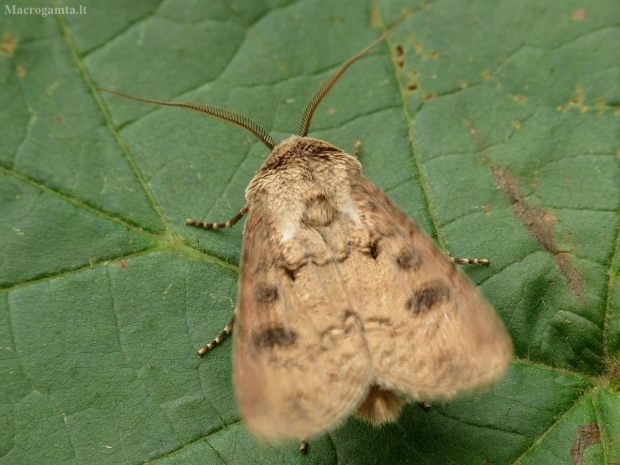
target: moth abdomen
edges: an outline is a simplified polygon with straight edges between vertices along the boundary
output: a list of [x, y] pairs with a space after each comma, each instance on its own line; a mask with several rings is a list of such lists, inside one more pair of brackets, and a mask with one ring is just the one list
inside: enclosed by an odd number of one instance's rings
[[384, 389], [376, 385], [372, 385], [369, 390], [368, 394], [355, 413], [356, 417], [367, 421], [376, 427], [381, 426], [382, 424], [396, 421], [404, 404], [402, 398], [392, 391]]

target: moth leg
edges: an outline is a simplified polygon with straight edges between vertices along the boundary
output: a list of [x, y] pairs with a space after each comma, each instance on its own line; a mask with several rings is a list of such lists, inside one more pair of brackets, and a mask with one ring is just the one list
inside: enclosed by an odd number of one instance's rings
[[358, 140], [357, 139], [354, 145], [353, 155], [354, 157], [359, 159], [359, 155], [361, 147], [361, 142]]
[[201, 357], [206, 353], [214, 348], [223, 342], [228, 336], [232, 331], [234, 324], [235, 316], [234, 312], [232, 317], [221, 333], [211, 342], [199, 350], [198, 353]]
[[463, 265], [479, 265], [488, 266], [491, 262], [487, 259], [476, 259], [462, 258], [458, 258], [450, 257], [451, 261], [455, 263]]
[[216, 230], [224, 228], [230, 228], [233, 226], [248, 212], [249, 208], [247, 203], [239, 212], [235, 217], [224, 223], [206, 223], [198, 221], [191, 219], [186, 219], [186, 225], [194, 226], [205, 229], [211, 229]]
[[302, 454], [307, 454], [309, 445], [307, 440], [303, 439], [302, 440], [300, 445], [299, 452]]
[[430, 412], [432, 409], [431, 405], [423, 401], [418, 401], [417, 404], [420, 408], [426, 412]]

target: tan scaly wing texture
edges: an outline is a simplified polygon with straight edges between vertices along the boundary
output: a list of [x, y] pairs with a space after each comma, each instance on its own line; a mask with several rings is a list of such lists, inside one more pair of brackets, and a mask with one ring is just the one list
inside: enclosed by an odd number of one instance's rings
[[399, 392], [412, 399], [425, 401], [444, 400], [485, 390], [502, 379], [512, 355], [512, 342], [502, 322], [493, 308], [462, 270], [437, 248], [434, 242], [401, 212], [388, 198], [361, 175], [353, 194], [371, 235], [371, 246], [374, 250], [375, 259], [371, 260], [361, 254], [351, 254], [352, 263], [346, 269], [355, 273], [344, 282], [348, 293], [357, 297], [354, 307], [359, 309], [366, 342], [372, 357], [375, 381], [380, 386]]
[[371, 361], [359, 322], [349, 310], [345, 290], [340, 283], [337, 264], [331, 263], [320, 266], [305, 266], [296, 272], [293, 280], [279, 264], [279, 252], [269, 238], [274, 233], [269, 230], [270, 216], [260, 203], [253, 206], [246, 224], [240, 275], [237, 322], [233, 334], [234, 339], [233, 376], [238, 408], [247, 427], [255, 437], [271, 442], [313, 437], [341, 423], [363, 401], [372, 372]]
[[[448, 399], [487, 388], [502, 378], [512, 353], [512, 343], [500, 319], [472, 282], [410, 220], [361, 174], [359, 162], [336, 148], [316, 139], [292, 137], [278, 146], [247, 189], [250, 213], [246, 226], [241, 264], [238, 304], [238, 324], [234, 334], [234, 380], [239, 412], [254, 436], [272, 442], [290, 438], [309, 438], [335, 427], [358, 408], [369, 393], [395, 392], [410, 399], [429, 401]], [[399, 408], [392, 395], [391, 415], [359, 414], [377, 424], [395, 418]]]

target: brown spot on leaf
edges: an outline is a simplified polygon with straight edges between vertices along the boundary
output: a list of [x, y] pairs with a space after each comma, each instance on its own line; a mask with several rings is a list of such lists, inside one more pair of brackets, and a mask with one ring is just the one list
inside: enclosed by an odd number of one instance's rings
[[596, 423], [593, 422], [587, 425], [577, 427], [577, 436], [573, 447], [571, 450], [571, 455], [573, 458], [574, 465], [582, 465], [585, 450], [590, 446], [596, 444], [601, 443], [600, 431]]
[[565, 252], [557, 252], [554, 256], [556, 264], [562, 277], [566, 280], [569, 291], [577, 297], [582, 297], [584, 293], [584, 278], [578, 270], [574, 267], [570, 261], [570, 254]]
[[404, 50], [402, 46], [403, 45], [398, 44], [395, 48], [394, 52], [396, 64], [399, 69], [402, 69], [404, 66]]
[[121, 271], [127, 271], [128, 267], [127, 263], [125, 260], [121, 260], [120, 262], [119, 260], [118, 266]]
[[450, 290], [444, 283], [437, 281], [428, 283], [420, 289], [416, 291], [412, 297], [407, 302], [407, 308], [417, 315], [426, 313], [443, 302], [449, 299], [450, 295]]
[[574, 21], [582, 21], [586, 19], [587, 15], [587, 11], [585, 8], [581, 8], [577, 10], [572, 14], [571, 19]]
[[0, 44], [0, 54], [4, 55], [4, 56], [9, 58], [13, 56], [18, 43], [8, 32], [4, 32], [1, 39]]
[[603, 99], [602, 98], [599, 98], [596, 100], [596, 104], [597, 114], [603, 114], [605, 110], [605, 103]]
[[379, 9], [372, 8], [371, 11], [370, 18], [371, 28], [375, 28], [379, 27], [380, 22], [379, 21]]
[[297, 338], [297, 334], [294, 331], [286, 329], [282, 327], [270, 327], [254, 336], [253, 341], [254, 345], [259, 348], [272, 348], [276, 346], [285, 347], [289, 347], [295, 344]]
[[570, 262], [568, 253], [556, 250], [554, 233], [557, 217], [550, 212], [546, 212], [539, 207], [528, 204], [520, 192], [517, 178], [510, 170], [497, 167], [492, 167], [493, 177], [498, 188], [508, 195], [512, 209], [516, 217], [526, 228], [530, 234], [545, 250], [553, 255], [558, 270], [567, 283], [569, 291], [577, 297], [582, 297], [584, 293], [584, 278]]

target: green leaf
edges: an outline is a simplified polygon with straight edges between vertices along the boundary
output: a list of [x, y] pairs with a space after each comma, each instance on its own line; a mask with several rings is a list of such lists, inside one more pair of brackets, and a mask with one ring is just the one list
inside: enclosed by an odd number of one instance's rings
[[[620, 5], [614, 0], [574, 2], [455, 0], [428, 3], [400, 0], [330, 2], [326, 0], [171, 2], [82, 2], [87, 14], [13, 14], [4, 7], [0, 21], [0, 368], [0, 464], [257, 463], [610, 464], [620, 462], [620, 290], [619, 282], [620, 136]], [[244, 205], [244, 189], [267, 155], [267, 149], [238, 127], [182, 110], [141, 104], [97, 91], [97, 86], [155, 99], [205, 102], [235, 110], [261, 123], [278, 141], [295, 133], [303, 108], [315, 90], [340, 64], [372, 42], [401, 16], [404, 6], [413, 13], [389, 39], [353, 66], [318, 109], [310, 133], [350, 152], [359, 139], [365, 174], [453, 256], [491, 258], [491, 267], [466, 269], [504, 319], [515, 344], [515, 358], [504, 381], [494, 391], [471, 399], [434, 406], [430, 413], [408, 404], [398, 423], [375, 429], [355, 419], [311, 443], [308, 456], [299, 456], [297, 443], [278, 448], [256, 445], [237, 416], [230, 378], [230, 340], [201, 360], [195, 352], [220, 332], [234, 310], [242, 228], [207, 232], [185, 226], [185, 218], [226, 222]], [[49, 7], [43, 0], [14, 2], [16, 8]], [[80, 7], [61, 0], [55, 6]]]

